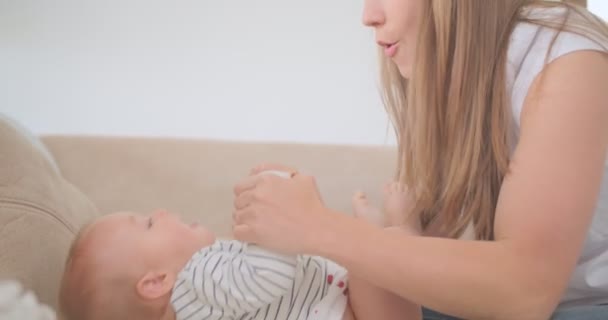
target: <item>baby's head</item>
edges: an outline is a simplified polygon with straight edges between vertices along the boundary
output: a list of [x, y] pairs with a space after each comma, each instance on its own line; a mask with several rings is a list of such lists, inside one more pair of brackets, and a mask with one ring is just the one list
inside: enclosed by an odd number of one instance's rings
[[70, 319], [86, 320], [109, 319], [163, 319], [171, 312], [169, 302], [176, 276], [196, 251], [212, 244], [215, 240], [214, 235], [203, 227], [196, 224], [189, 225], [182, 222], [178, 216], [161, 211], [148, 216], [129, 212], [111, 214], [103, 217], [83, 229], [72, 245], [63, 277], [59, 296], [62, 312]]

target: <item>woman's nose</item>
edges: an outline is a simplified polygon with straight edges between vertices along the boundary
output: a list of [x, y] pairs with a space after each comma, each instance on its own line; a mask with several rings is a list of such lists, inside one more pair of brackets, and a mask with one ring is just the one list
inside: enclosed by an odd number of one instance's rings
[[365, 26], [372, 27], [376, 27], [385, 24], [385, 16], [382, 10], [381, 6], [380, 1], [376, 0], [364, 0], [364, 8], [363, 12], [362, 21]]

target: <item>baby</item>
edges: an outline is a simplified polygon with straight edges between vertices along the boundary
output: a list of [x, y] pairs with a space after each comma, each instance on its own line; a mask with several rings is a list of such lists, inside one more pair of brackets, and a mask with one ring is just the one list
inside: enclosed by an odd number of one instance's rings
[[[126, 212], [110, 214], [99, 219], [81, 231], [70, 251], [60, 291], [60, 307], [68, 320], [123, 319], [137, 320], [268, 319], [300, 319], [347, 320], [355, 318], [347, 300], [348, 275], [345, 269], [329, 260], [315, 256], [289, 256], [266, 250], [255, 245], [234, 241], [216, 240], [214, 234], [201, 225], [184, 223], [175, 215], [162, 210], [148, 216]], [[360, 194], [353, 199], [356, 214], [368, 216], [377, 212], [367, 205], [365, 197]]]
[[60, 305], [68, 319], [131, 319], [135, 320], [168, 319], [348, 319], [350, 315], [346, 295], [346, 270], [329, 260], [312, 256], [288, 256], [265, 250], [257, 246], [236, 241], [216, 240], [213, 234], [201, 225], [183, 223], [177, 216], [164, 211], [159, 211], [149, 216], [125, 212], [104, 216], [83, 230], [73, 246], [67, 263], [60, 294]]

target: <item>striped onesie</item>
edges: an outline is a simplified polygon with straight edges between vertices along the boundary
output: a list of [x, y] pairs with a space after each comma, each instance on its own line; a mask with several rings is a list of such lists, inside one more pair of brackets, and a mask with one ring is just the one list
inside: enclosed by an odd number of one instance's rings
[[217, 241], [216, 243], [197, 252], [179, 274], [172, 294], [171, 301], [177, 320], [302, 320], [341, 320], [347, 304], [346, 290], [347, 286], [347, 273], [344, 268], [325, 258], [314, 256], [287, 256], [265, 250], [255, 245], [234, 241]]

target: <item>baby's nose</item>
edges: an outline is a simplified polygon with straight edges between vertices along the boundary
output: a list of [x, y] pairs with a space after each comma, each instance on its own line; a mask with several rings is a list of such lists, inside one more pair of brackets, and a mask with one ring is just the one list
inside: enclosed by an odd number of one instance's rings
[[152, 214], [153, 218], [160, 218], [169, 215], [169, 213], [168, 211], [163, 209], [161, 209], [154, 211]]

